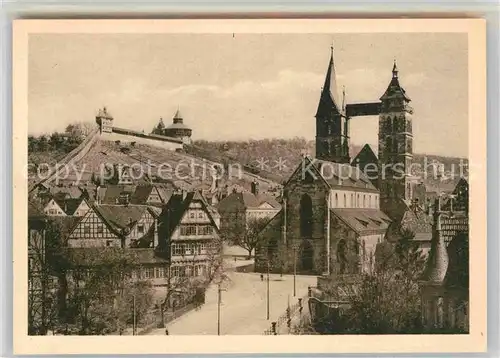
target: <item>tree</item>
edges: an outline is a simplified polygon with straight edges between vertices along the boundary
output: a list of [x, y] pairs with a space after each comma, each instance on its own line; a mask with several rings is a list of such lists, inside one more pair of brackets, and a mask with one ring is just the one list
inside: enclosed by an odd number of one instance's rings
[[133, 307], [135, 297], [137, 323], [141, 320], [152, 303], [152, 290], [149, 283], [140, 280], [136, 274], [141, 267], [133, 250], [126, 250], [119, 248], [85, 248], [81, 249], [69, 249], [65, 256], [71, 259], [64, 273], [64, 277], [68, 287], [67, 292], [66, 320], [73, 323], [79, 335], [94, 335], [111, 334], [117, 332], [121, 332], [134, 315]]
[[44, 152], [48, 150], [49, 148], [48, 142], [47, 139], [48, 138], [44, 135], [43, 135], [39, 137], [38, 142], [37, 150], [41, 152]]
[[57, 306], [56, 305], [57, 297], [49, 266], [46, 260], [46, 253], [47, 247], [43, 232], [46, 230], [46, 221], [39, 220], [36, 224], [30, 224], [38, 226], [38, 230], [30, 230], [29, 242], [28, 246], [29, 254], [28, 279], [29, 283], [28, 290], [28, 333], [31, 335], [46, 335], [48, 331], [53, 329], [56, 323]]
[[316, 328], [327, 333], [384, 334], [418, 333], [422, 332], [421, 319], [421, 299], [419, 287], [419, 279], [424, 269], [425, 259], [414, 239], [414, 234], [409, 231], [403, 231], [399, 242], [392, 244], [385, 242], [378, 244], [374, 259], [376, 263], [375, 270], [370, 273], [352, 276], [338, 277], [324, 292], [330, 299], [343, 301], [347, 303], [347, 308], [333, 310], [329, 315], [315, 320]]
[[393, 249], [385, 259], [385, 265], [379, 265], [373, 274], [363, 275], [359, 287], [355, 294], [350, 297], [351, 307], [348, 314], [354, 323], [350, 329], [360, 333], [373, 334], [396, 333], [415, 333], [421, 330], [420, 296], [419, 281], [425, 265], [425, 259], [414, 238], [414, 232], [406, 230], [401, 233], [401, 239], [394, 245]]
[[259, 243], [260, 238], [259, 234], [269, 222], [269, 218], [250, 218], [245, 224], [245, 217], [236, 217], [235, 215], [234, 219], [226, 220], [225, 221], [222, 229], [223, 235], [227, 241], [243, 248], [248, 251], [248, 259], [251, 259], [252, 253]]
[[258, 244], [260, 239], [259, 234], [262, 231], [269, 221], [269, 218], [252, 218], [248, 220], [246, 230], [243, 236], [238, 240], [238, 245], [242, 247], [248, 251], [248, 259], [250, 259], [253, 252]]

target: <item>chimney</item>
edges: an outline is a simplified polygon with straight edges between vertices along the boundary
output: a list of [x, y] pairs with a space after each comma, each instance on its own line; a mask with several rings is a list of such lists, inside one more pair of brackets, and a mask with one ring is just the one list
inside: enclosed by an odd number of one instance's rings
[[257, 181], [253, 181], [251, 184], [251, 191], [253, 195], [257, 196], [259, 193], [259, 183]]

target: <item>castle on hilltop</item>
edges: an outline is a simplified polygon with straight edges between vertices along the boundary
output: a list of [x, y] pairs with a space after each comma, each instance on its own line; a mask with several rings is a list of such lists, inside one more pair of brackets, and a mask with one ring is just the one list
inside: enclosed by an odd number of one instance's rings
[[171, 150], [182, 149], [184, 144], [191, 144], [192, 129], [188, 127], [184, 124], [182, 116], [178, 109], [174, 116], [172, 125], [166, 128], [165, 127], [161, 118], [157, 126], [153, 129], [152, 133], [147, 134], [142, 132], [121, 128], [114, 126], [114, 118], [105, 106], [97, 111], [96, 122], [98, 125], [101, 136], [105, 139], [113, 141], [119, 141], [124, 143], [131, 142], [156, 146]]

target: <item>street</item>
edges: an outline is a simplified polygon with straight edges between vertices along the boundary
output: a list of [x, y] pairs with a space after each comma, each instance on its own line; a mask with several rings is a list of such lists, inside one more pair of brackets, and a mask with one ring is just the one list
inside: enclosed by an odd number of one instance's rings
[[[285, 312], [289, 298], [291, 305], [297, 302], [297, 298], [306, 296], [308, 286], [316, 284], [316, 276], [296, 276], [296, 297], [293, 297], [293, 275], [288, 275], [270, 274], [270, 319], [266, 320], [267, 310], [267, 289], [266, 274], [262, 282], [259, 273], [243, 273], [231, 272], [229, 275], [230, 281], [223, 284], [221, 288], [226, 291], [221, 291], [220, 324], [220, 334], [245, 335], [260, 335], [269, 328], [272, 322]], [[217, 285], [212, 285], [206, 293], [206, 302], [200, 309], [191, 311], [166, 325], [170, 335], [217, 335]], [[155, 329], [148, 335], [165, 335], [165, 329]]]

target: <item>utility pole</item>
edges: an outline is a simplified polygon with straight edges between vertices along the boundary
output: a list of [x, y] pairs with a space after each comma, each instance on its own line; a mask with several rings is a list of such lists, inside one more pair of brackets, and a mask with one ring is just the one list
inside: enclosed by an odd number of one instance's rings
[[295, 246], [294, 246], [293, 250], [294, 254], [294, 268], [293, 285], [293, 295], [295, 298], [296, 294], [296, 266], [297, 256], [296, 254], [297, 250]]
[[269, 320], [270, 316], [270, 291], [269, 293], [270, 289], [270, 264], [268, 260], [267, 267], [267, 320]]
[[136, 301], [135, 292], [133, 295], [133, 335], [136, 335]]
[[225, 290], [221, 289], [221, 284], [219, 281], [218, 286], [218, 301], [217, 320], [217, 335], [220, 335], [220, 320], [221, 302], [221, 292]]

